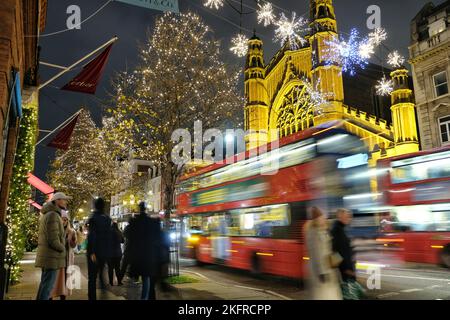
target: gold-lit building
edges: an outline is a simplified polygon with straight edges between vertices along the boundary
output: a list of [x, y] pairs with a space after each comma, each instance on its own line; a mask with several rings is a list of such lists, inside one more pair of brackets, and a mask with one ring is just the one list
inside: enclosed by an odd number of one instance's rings
[[[415, 113], [414, 96], [408, 84], [408, 71], [403, 67], [392, 71], [390, 75], [394, 83], [394, 90], [391, 95], [391, 105], [392, 123], [360, 110], [355, 106], [349, 106], [344, 103], [344, 88], [342, 67], [337, 64], [328, 64], [326, 59], [329, 43], [338, 37], [338, 28], [332, 0], [310, 0], [310, 33], [307, 37], [307, 43], [299, 46], [294, 51], [288, 41], [267, 64], [264, 60], [263, 43], [258, 37], [254, 36], [248, 41], [248, 51], [245, 72], [245, 124], [247, 148], [265, 144], [276, 138], [285, 136], [333, 120], [342, 120], [347, 131], [355, 134], [365, 141], [371, 153], [371, 165], [380, 158], [418, 151], [419, 147]], [[319, 103], [311, 95], [311, 88], [322, 93], [324, 100]]]

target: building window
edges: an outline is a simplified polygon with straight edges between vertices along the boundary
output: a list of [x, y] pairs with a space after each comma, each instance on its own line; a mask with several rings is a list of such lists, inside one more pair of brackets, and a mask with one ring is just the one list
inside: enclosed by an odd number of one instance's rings
[[448, 116], [439, 119], [439, 123], [441, 139], [442, 144], [450, 144], [450, 116]]
[[447, 76], [445, 71], [444, 71], [434, 75], [433, 78], [435, 88], [436, 96], [437, 97], [447, 94], [448, 92]]
[[430, 24], [429, 25], [429, 36], [432, 37], [446, 30], [446, 23], [445, 19], [440, 19]]

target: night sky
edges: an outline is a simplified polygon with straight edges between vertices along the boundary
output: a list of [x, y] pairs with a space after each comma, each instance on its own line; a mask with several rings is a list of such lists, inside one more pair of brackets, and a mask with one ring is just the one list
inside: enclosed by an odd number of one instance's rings
[[[54, 35], [41, 37], [41, 61], [68, 66], [115, 35], [120, 39], [114, 45], [104, 74], [95, 96], [58, 90], [62, 86], [77, 74], [77, 70], [70, 72], [40, 91], [40, 106], [39, 123], [41, 129], [52, 130], [82, 106], [90, 109], [96, 122], [100, 123], [102, 101], [108, 100], [108, 93], [112, 92], [110, 82], [115, 72], [133, 69], [138, 59], [138, 44], [144, 42], [148, 33], [154, 25], [154, 19], [163, 13], [118, 2], [112, 2], [94, 17], [82, 25], [80, 30], [72, 30]], [[408, 56], [408, 47], [410, 40], [410, 21], [429, 0], [334, 0], [339, 32], [348, 33], [354, 26], [364, 35], [368, 33], [366, 25], [367, 15], [366, 10], [369, 5], [377, 4], [381, 9], [382, 26], [388, 31], [389, 37], [385, 44], [392, 50], [397, 48], [404, 56]], [[202, 7], [203, 0], [179, 0], [180, 11], [184, 12], [190, 10], [199, 14], [214, 31], [216, 39], [221, 41], [225, 62], [243, 67], [244, 60], [231, 54], [228, 49], [231, 37], [239, 32], [240, 16], [227, 5], [218, 11]], [[108, 0], [48, 0], [47, 21], [44, 34], [66, 29], [67, 7], [73, 4], [80, 6], [82, 21], [104, 4]], [[273, 42], [274, 27], [258, 25], [255, 14], [243, 16], [242, 25], [244, 33], [250, 37], [255, 27], [257, 34], [264, 42], [265, 60], [269, 60], [280, 46]], [[54, 156], [54, 149], [45, 146], [48, 140], [37, 146], [35, 174], [45, 180], [49, 162]], [[287, 12], [294, 11], [299, 15], [309, 16], [309, 0], [270, 0], [275, 5], [282, 8]], [[41, 66], [40, 71], [41, 83], [59, 71], [57, 69]], [[244, 0], [244, 4], [255, 8], [255, 0]], [[238, 0], [229, 0], [238, 7]], [[435, 5], [444, 1], [434, 0]]]

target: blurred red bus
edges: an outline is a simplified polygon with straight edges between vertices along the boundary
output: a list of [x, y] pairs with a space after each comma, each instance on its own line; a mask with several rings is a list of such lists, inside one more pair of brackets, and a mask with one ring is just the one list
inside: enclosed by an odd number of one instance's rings
[[377, 167], [379, 191], [383, 193], [384, 203], [387, 207], [387, 213], [381, 217], [382, 235], [378, 240], [388, 247], [399, 247], [403, 260], [411, 262], [442, 264], [450, 268], [450, 147], [400, 156], [380, 160]]
[[[367, 171], [367, 149], [359, 138], [335, 126], [324, 126], [305, 130], [279, 140], [279, 147], [269, 152], [251, 157], [251, 153], [247, 151], [244, 159], [232, 164], [214, 164], [204, 168], [193, 174], [188, 174], [182, 177], [177, 187], [177, 214], [181, 218], [183, 235], [182, 240], [183, 254], [194, 258], [200, 263], [217, 263], [236, 268], [300, 279], [303, 278], [303, 262], [308, 259], [303, 241], [302, 227], [307, 217], [307, 208], [316, 204], [328, 212], [341, 206], [345, 195], [371, 192], [369, 179], [352, 179], [352, 177]], [[262, 174], [273, 170], [269, 163], [274, 160], [278, 161], [279, 169], [271, 174]]]

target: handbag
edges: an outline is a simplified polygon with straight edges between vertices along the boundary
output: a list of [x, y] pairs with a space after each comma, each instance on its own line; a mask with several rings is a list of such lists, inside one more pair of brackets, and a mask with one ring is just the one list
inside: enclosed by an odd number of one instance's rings
[[336, 268], [340, 265], [343, 260], [342, 256], [339, 253], [335, 252], [329, 256], [329, 261], [331, 268]]
[[365, 291], [363, 287], [355, 280], [347, 280], [341, 284], [342, 293], [344, 301], [345, 300], [359, 300], [365, 297]]

